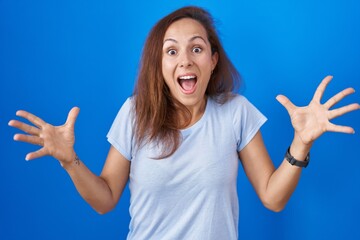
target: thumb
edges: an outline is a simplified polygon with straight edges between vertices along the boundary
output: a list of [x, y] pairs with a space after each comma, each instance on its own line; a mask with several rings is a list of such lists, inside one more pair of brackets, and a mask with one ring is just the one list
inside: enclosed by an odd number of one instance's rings
[[80, 108], [76, 107], [74, 107], [69, 111], [67, 119], [65, 124], [70, 124], [68, 125], [74, 126], [75, 124], [75, 122], [80, 111]]
[[290, 113], [297, 107], [285, 96], [283, 95], [277, 95], [276, 98], [279, 103]]

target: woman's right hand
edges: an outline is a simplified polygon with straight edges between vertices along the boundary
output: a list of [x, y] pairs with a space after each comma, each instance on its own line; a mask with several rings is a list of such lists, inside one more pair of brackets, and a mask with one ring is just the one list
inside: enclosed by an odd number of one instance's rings
[[28, 134], [14, 134], [14, 140], [41, 146], [42, 148], [34, 152], [31, 152], [26, 155], [26, 160], [30, 160], [48, 155], [52, 156], [60, 161], [61, 165], [71, 164], [75, 159], [76, 155], [73, 147], [75, 142], [74, 127], [76, 119], [79, 113], [79, 107], [75, 107], [70, 110], [65, 125], [58, 126], [54, 126], [44, 121], [38, 117], [28, 112], [21, 110], [16, 112], [17, 116], [24, 118], [31, 122], [34, 126], [25, 123], [17, 120], [11, 120], [8, 125], [17, 128]]

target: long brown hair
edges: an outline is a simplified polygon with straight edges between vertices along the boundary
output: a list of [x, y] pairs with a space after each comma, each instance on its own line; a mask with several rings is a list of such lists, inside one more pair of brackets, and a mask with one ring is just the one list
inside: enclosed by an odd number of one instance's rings
[[[162, 152], [158, 158], [164, 158], [172, 155], [181, 143], [180, 129], [185, 128], [190, 122], [192, 117], [190, 111], [182, 104], [171, 96], [170, 91], [165, 82], [162, 72], [162, 55], [163, 39], [168, 28], [174, 22], [184, 18], [190, 18], [195, 20], [202, 24], [206, 31], [208, 39], [211, 45], [212, 53], [218, 53], [218, 62], [212, 74], [205, 93], [207, 97], [213, 98], [219, 103], [223, 104], [233, 96], [232, 92], [240, 86], [240, 75], [227, 56], [222, 46], [216, 31], [212, 17], [207, 11], [198, 7], [190, 6], [181, 8], [171, 13], [160, 20], [151, 30], [144, 46], [140, 64], [140, 68], [136, 86], [134, 91], [135, 131], [135, 137], [137, 145], [139, 146], [145, 143], [154, 142], [161, 146]], [[182, 123], [178, 119], [186, 119]]]

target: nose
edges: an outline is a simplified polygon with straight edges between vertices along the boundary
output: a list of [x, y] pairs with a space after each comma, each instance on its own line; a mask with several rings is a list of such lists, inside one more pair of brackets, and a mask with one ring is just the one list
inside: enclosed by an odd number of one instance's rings
[[185, 52], [181, 55], [180, 60], [180, 67], [189, 67], [193, 65], [193, 62], [189, 53], [187, 52]]

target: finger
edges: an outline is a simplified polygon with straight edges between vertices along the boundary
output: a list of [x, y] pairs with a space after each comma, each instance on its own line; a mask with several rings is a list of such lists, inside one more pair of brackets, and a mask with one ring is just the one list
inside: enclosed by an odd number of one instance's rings
[[37, 136], [34, 136], [22, 134], [15, 134], [13, 139], [16, 141], [19, 141], [28, 143], [36, 145], [43, 146], [44, 144], [44, 143], [43, 139]]
[[278, 95], [276, 98], [279, 103], [284, 106], [289, 113], [292, 113], [296, 108], [296, 107], [286, 96], [282, 95]]
[[313, 97], [313, 101], [314, 100], [318, 102], [320, 102], [321, 99], [329, 82], [332, 80], [333, 76], [328, 76], [324, 78], [317, 88]]
[[40, 129], [37, 128], [32, 126], [16, 120], [11, 120], [8, 124], [8, 125], [19, 129], [29, 134], [34, 135], [39, 135], [40, 133]]
[[40, 128], [47, 123], [45, 122], [40, 118], [28, 112], [21, 110], [20, 110], [16, 112], [16, 115], [22, 117], [26, 119], [32, 123], [36, 126]]
[[346, 113], [353, 111], [358, 110], [360, 109], [360, 105], [358, 103], [354, 103], [337, 109], [331, 110], [329, 113], [329, 120], [333, 119], [334, 118], [338, 117]]
[[331, 108], [333, 106], [341, 100], [348, 95], [349, 95], [355, 92], [356, 91], [352, 88], [348, 88], [344, 90], [343, 90], [334, 96], [329, 99], [324, 105], [327, 109]]
[[80, 109], [77, 107], [73, 107], [68, 114], [67, 121], [66, 119], [66, 124], [68, 124], [72, 126], [76, 125], [75, 124], [75, 122], [79, 113]]
[[39, 149], [38, 151], [32, 152], [26, 155], [25, 159], [28, 160], [26, 161], [32, 160], [36, 158], [38, 158], [48, 155], [47, 151], [43, 148]]
[[348, 126], [345, 126], [337, 125], [330, 123], [327, 130], [333, 132], [337, 132], [350, 134], [354, 134], [355, 132], [353, 128]]

